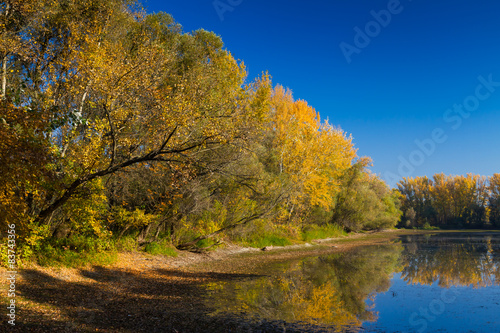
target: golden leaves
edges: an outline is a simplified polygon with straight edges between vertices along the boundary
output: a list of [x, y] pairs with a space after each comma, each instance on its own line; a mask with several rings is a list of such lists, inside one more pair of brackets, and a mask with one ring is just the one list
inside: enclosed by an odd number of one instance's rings
[[15, 106], [5, 101], [0, 101], [0, 116], [4, 121], [0, 126], [0, 175], [0, 202], [0, 225], [4, 225], [11, 223], [18, 223], [17, 228], [22, 237], [28, 230], [29, 215], [39, 205], [47, 191], [47, 186], [51, 179], [53, 172], [45, 165], [50, 161], [51, 153], [48, 147], [47, 139], [42, 135], [47, 123], [43, 116], [31, 113], [25, 108]]
[[491, 177], [487, 177], [471, 174], [454, 176], [442, 174], [434, 174], [432, 181], [426, 177], [404, 178], [398, 185], [400, 192], [404, 195], [403, 200], [404, 210], [407, 211], [411, 208], [417, 215], [411, 218], [418, 224], [430, 223], [434, 225], [455, 224], [464, 226], [473, 224], [480, 226], [487, 222], [490, 214], [491, 204], [489, 205], [492, 186], [495, 182], [495, 176]]
[[331, 207], [333, 198], [338, 191], [339, 179], [345, 170], [351, 166], [352, 161], [356, 155], [356, 151], [353, 146], [351, 137], [347, 137], [343, 131], [332, 127], [327, 121], [322, 123], [318, 113], [303, 100], [294, 101], [291, 93], [280, 86], [276, 86], [272, 98], [273, 115], [272, 124], [276, 139], [275, 144], [280, 160], [280, 171], [291, 176], [292, 182], [302, 185], [308, 198], [309, 204], [321, 206], [327, 209]]

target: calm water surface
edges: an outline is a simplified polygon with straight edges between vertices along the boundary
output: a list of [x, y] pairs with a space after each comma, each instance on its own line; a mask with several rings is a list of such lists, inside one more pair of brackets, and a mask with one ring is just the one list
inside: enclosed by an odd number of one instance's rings
[[253, 331], [251, 325], [248, 331], [353, 332], [489, 332], [500, 333], [500, 233], [485, 233], [443, 233], [432, 235], [420, 235], [402, 236], [399, 241], [389, 245], [360, 247], [347, 252], [286, 262], [261, 268], [257, 275], [236, 281], [213, 283], [206, 286], [208, 293], [207, 303], [214, 309], [213, 316], [234, 316], [256, 323]]

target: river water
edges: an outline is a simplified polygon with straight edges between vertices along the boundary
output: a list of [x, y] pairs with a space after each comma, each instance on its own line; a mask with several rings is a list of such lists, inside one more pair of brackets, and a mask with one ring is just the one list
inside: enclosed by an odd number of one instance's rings
[[455, 232], [420, 235], [407, 235], [388, 245], [362, 246], [346, 252], [279, 263], [262, 267], [248, 278], [205, 285], [212, 316], [231, 316], [252, 324], [246, 326], [245, 331], [260, 332], [484, 332], [500, 333], [500, 232], [460, 233]]

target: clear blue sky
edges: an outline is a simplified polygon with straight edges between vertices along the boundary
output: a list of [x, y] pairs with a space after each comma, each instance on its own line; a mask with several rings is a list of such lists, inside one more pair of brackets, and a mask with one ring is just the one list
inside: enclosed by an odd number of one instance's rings
[[292, 89], [295, 99], [304, 99], [333, 124], [352, 134], [359, 155], [372, 157], [374, 164], [372, 171], [380, 175], [392, 186], [403, 176], [431, 176], [435, 173], [458, 174], [472, 173], [487, 175], [500, 172], [500, 2], [493, 0], [477, 1], [383, 0], [311, 0], [307, 1], [281, 0], [190, 0], [164, 1], [150, 0], [144, 2], [149, 12], [163, 11], [171, 14], [188, 31], [204, 28], [221, 36], [226, 48], [237, 58], [245, 62], [251, 79], [268, 70], [274, 81]]

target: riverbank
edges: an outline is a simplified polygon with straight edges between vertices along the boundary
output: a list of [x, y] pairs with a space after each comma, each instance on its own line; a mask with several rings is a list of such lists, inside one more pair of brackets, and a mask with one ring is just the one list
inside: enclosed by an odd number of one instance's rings
[[[206, 292], [204, 284], [244, 278], [255, 274], [255, 268], [270, 262], [325, 254], [348, 250], [358, 246], [387, 243], [401, 235], [416, 232], [397, 230], [363, 234], [355, 234], [348, 237], [316, 241], [306, 244], [272, 248], [268, 251], [231, 245], [211, 252], [200, 254], [183, 252], [177, 257], [155, 256], [136, 252], [119, 254], [119, 260], [114, 264], [106, 267], [98, 266], [75, 269], [32, 266], [18, 272], [16, 283], [16, 326], [9, 328], [17, 332], [97, 332], [181, 332], [214, 331], [210, 327], [238, 331], [247, 324], [236, 318], [212, 317], [203, 296]], [[5, 320], [2, 325], [10, 326]]]

